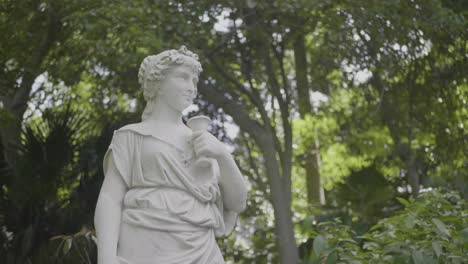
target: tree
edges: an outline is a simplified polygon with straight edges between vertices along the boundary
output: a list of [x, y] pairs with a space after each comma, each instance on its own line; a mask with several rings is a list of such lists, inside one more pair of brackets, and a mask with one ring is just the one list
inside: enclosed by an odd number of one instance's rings
[[[347, 30], [354, 30], [357, 43], [349, 48], [356, 50], [358, 54], [350, 58], [354, 63], [362, 65], [371, 71], [372, 75], [368, 84], [378, 103], [378, 110], [381, 116], [381, 121], [389, 130], [395, 145], [395, 154], [405, 165], [405, 176], [413, 195], [417, 197], [424, 177], [431, 169], [431, 161], [426, 160], [429, 148], [435, 144], [434, 139], [449, 137], [448, 141], [456, 140], [463, 149], [466, 144], [462, 131], [455, 127], [463, 122], [458, 114], [453, 115], [464, 103], [457, 94], [461, 91], [466, 73], [463, 66], [467, 61], [459, 55], [466, 53], [466, 41], [462, 40], [466, 23], [462, 14], [457, 12], [459, 5], [455, 3], [442, 3], [438, 1], [408, 3], [403, 5], [387, 2], [384, 13], [380, 4], [366, 4], [365, 11], [358, 5], [353, 4], [345, 13], [354, 21]], [[450, 126], [455, 131], [454, 135], [443, 135], [438, 130], [448, 125], [446, 120], [451, 120]], [[396, 19], [392, 15], [395, 10], [402, 10], [402, 16]], [[438, 128], [434, 127], [434, 121], [443, 126]], [[450, 30], [441, 30], [449, 25]], [[451, 79], [451, 83], [440, 80]], [[446, 104], [436, 103], [440, 101]], [[440, 122], [435, 120], [442, 118]]]
[[[295, 263], [299, 259], [295, 238], [312, 238], [308, 231], [297, 231], [298, 214], [292, 214], [290, 204], [300, 202], [309, 214], [310, 204], [319, 201], [322, 183], [326, 185], [329, 205], [319, 209], [323, 214], [336, 215], [327, 211], [353, 211], [350, 215], [362, 222], [373, 222], [382, 216], [381, 203], [362, 203], [362, 197], [373, 197], [382, 186], [389, 201], [402, 188], [417, 195], [420, 187], [442, 185], [463, 190], [466, 197], [466, 160], [468, 115], [466, 104], [466, 5], [456, 1], [333, 1], [248, 1], [240, 3], [203, 1], [84, 1], [68, 0], [60, 2], [2, 1], [0, 27], [7, 37], [2, 39], [0, 97], [3, 106], [0, 111], [2, 150], [11, 170], [17, 170], [11, 180], [20, 180], [22, 169], [14, 163], [24, 158], [13, 147], [21, 145], [21, 127], [47, 122], [45, 118], [23, 115], [29, 104], [45, 104], [40, 96], [50, 83], [60, 93], [72, 97], [72, 109], [84, 112], [96, 127], [93, 131], [99, 133], [125, 116], [128, 122], [137, 122], [144, 104], [136, 80], [138, 67], [143, 57], [185, 44], [200, 55], [204, 69], [199, 85], [201, 110], [224, 122], [227, 113], [242, 130], [237, 141], [238, 150], [245, 149], [246, 153], [237, 156], [252, 184], [252, 199], [265, 198], [274, 208], [275, 234], [269, 234], [270, 228], [262, 228], [252, 240], [259, 246], [262, 240], [276, 239], [281, 263]], [[71, 198], [73, 190], [93, 190], [102, 175], [96, 171], [78, 186], [68, 186], [64, 200], [75, 206], [79, 203]], [[299, 176], [307, 179], [308, 202], [300, 201], [292, 187]], [[99, 151], [79, 154], [90, 167], [98, 167]], [[309, 99], [312, 91], [320, 91], [329, 100], [319, 106], [312, 105]], [[262, 203], [252, 200], [247, 214], [264, 214], [255, 208]], [[370, 184], [356, 195], [348, 196], [363, 182]], [[39, 75], [48, 80], [41, 85], [33, 83]], [[64, 175], [57, 173], [49, 182], [55, 184]], [[11, 186], [2, 178], [2, 192]], [[355, 214], [356, 208], [363, 204], [367, 206]], [[53, 198], [53, 190], [42, 195]], [[276, 254], [276, 247], [268, 248], [271, 254]], [[76, 221], [76, 226], [85, 225], [84, 221]], [[72, 232], [69, 228], [61, 227], [63, 232]], [[317, 221], [325, 217], [316, 214]], [[82, 174], [72, 176], [82, 179]]]

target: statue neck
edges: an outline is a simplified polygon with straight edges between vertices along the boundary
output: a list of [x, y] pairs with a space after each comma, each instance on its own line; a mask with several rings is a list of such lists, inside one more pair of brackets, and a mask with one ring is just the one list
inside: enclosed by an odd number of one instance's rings
[[182, 118], [182, 112], [168, 105], [166, 102], [156, 99], [156, 101], [151, 102], [153, 105], [152, 111], [150, 115], [147, 119], [146, 121], [151, 122], [156, 122], [165, 124], [178, 126], [179, 125], [183, 125]]

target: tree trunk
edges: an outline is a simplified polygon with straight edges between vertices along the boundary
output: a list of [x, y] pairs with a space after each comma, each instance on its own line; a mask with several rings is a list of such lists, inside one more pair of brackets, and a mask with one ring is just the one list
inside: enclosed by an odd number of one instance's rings
[[3, 147], [3, 155], [6, 162], [11, 169], [15, 170], [15, 166], [18, 158], [18, 149], [21, 143], [21, 127], [23, 120], [23, 116], [27, 108], [27, 104], [29, 100], [29, 94], [32, 88], [36, 75], [34, 71], [24, 74], [22, 78], [22, 82], [17, 92], [10, 98], [6, 96], [3, 102], [5, 114], [7, 115], [7, 122], [0, 127], [0, 136]]
[[288, 202], [287, 195], [290, 190], [286, 190], [280, 170], [278, 161], [276, 155], [276, 150], [272, 133], [259, 123], [251, 118], [245, 111], [245, 108], [234, 99], [230, 99], [225, 96], [226, 91], [220, 91], [215, 88], [206, 86], [201, 81], [198, 86], [199, 90], [208, 101], [221, 108], [232, 117], [237, 125], [254, 139], [260, 150], [264, 158], [264, 164], [268, 181], [270, 187], [275, 219], [275, 232], [279, 247], [279, 252], [281, 263], [286, 264], [292, 264], [299, 263], [299, 256], [294, 234], [290, 205]]
[[[8, 120], [7, 124], [3, 124], [0, 128], [0, 136], [4, 151], [3, 155], [8, 165], [14, 170], [17, 159], [17, 149], [20, 144], [21, 128], [23, 120], [23, 116], [26, 110], [33, 84], [36, 78], [41, 72], [41, 67], [55, 40], [60, 31], [61, 27], [60, 19], [56, 17], [51, 8], [48, 8], [45, 15], [39, 13], [35, 13], [32, 21], [32, 27], [38, 27], [36, 31], [40, 35], [39, 41], [29, 55], [29, 59], [23, 64], [23, 74], [21, 77], [21, 83], [17, 89], [11, 94], [2, 96], [2, 101]], [[46, 22], [43, 27], [38, 26], [34, 23], [42, 21], [44, 18]]]
[[305, 170], [306, 174], [306, 178], [307, 196], [309, 204], [314, 205], [325, 205], [325, 198], [320, 175], [320, 154], [318, 153], [318, 149], [312, 149], [310, 154], [305, 156], [304, 161], [302, 165]]
[[[414, 154], [411, 148], [411, 143], [413, 139], [411, 124], [410, 123], [408, 138], [409, 143], [401, 139], [400, 132], [401, 128], [398, 124], [399, 113], [396, 113], [391, 99], [392, 94], [388, 93], [386, 94], [382, 94], [381, 99], [380, 114], [382, 122], [389, 129], [390, 135], [395, 145], [395, 152], [403, 163], [404, 162], [407, 170], [406, 179], [411, 188], [411, 192], [414, 197], [418, 196], [420, 187], [420, 180], [417, 171], [417, 165]], [[385, 91], [384, 85], [379, 75], [379, 72], [373, 72], [373, 76], [370, 81], [377, 91], [381, 92]]]
[[[325, 204], [325, 197], [321, 181], [320, 168], [320, 153], [317, 135], [315, 135], [315, 139], [313, 143], [311, 143], [309, 147], [310, 151], [303, 155], [302, 165], [306, 173], [306, 182], [308, 202], [312, 204], [322, 205]], [[307, 76], [307, 59], [306, 55], [304, 34], [299, 33], [294, 42], [294, 51], [296, 78], [298, 101], [299, 114], [303, 118], [308, 114], [312, 114], [312, 107], [310, 99], [309, 86]]]
[[310, 97], [309, 86], [307, 75], [308, 69], [307, 60], [305, 46], [305, 40], [304, 35], [299, 33], [294, 42], [294, 50], [295, 66], [297, 89], [298, 99], [298, 106], [300, 115], [303, 116], [308, 113], [312, 113], [312, 106], [310, 101]]
[[299, 263], [299, 255], [295, 239], [290, 206], [287, 195], [288, 190], [286, 190], [287, 186], [283, 182], [284, 178], [280, 175], [280, 171], [275, 153], [274, 145], [270, 137], [265, 137], [265, 133], [259, 133], [256, 137], [260, 148], [265, 160], [264, 163], [270, 187], [275, 219], [275, 228], [280, 254], [280, 260], [282, 264]]
[[11, 97], [5, 97], [3, 102], [5, 114], [7, 115], [7, 122], [0, 127], [0, 136], [3, 147], [3, 156], [9, 167], [14, 170], [18, 156], [18, 147], [20, 146], [21, 134], [21, 126], [23, 119], [23, 115], [27, 108], [27, 104], [29, 100], [29, 94], [37, 74], [33, 71], [24, 74], [22, 78], [22, 82], [17, 92]]
[[408, 182], [411, 187], [411, 192], [413, 196], [413, 197], [417, 197], [419, 193], [420, 189], [420, 181], [419, 176], [417, 170], [417, 165], [414, 159], [413, 152], [412, 154], [410, 149], [410, 153], [407, 155], [409, 156], [406, 163], [406, 166], [408, 170], [407, 175], [408, 173]]
[[[17, 159], [17, 150], [20, 143], [21, 123], [21, 119], [20, 122], [14, 121], [8, 122], [7, 124], [3, 124], [0, 128], [0, 135], [1, 141], [3, 148], [3, 157], [10, 168], [14, 170]], [[10, 112], [6, 112], [10, 117]]]

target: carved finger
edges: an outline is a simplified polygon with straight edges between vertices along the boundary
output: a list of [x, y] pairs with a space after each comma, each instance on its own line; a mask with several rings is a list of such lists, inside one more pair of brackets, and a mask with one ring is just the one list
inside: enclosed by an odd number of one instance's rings
[[194, 140], [195, 140], [199, 139], [202, 134], [203, 136], [203, 131], [195, 131], [194, 133], [193, 131], [192, 138]]
[[199, 149], [198, 154], [199, 155], [205, 155], [207, 151], [207, 148], [203, 147]]
[[197, 143], [194, 143], [194, 147], [195, 151], [197, 151], [201, 148], [202, 148], [203, 145], [199, 142], [195, 142]]
[[194, 144], [203, 144], [203, 140], [204, 141], [202, 137], [201, 136], [199, 137], [194, 140]]

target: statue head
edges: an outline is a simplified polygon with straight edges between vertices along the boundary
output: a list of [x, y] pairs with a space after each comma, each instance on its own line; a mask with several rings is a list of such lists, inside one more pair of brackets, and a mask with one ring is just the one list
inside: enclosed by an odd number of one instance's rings
[[[171, 84], [165, 83], [166, 78], [172, 74], [189, 74], [198, 77], [202, 70], [201, 65], [196, 54], [188, 50], [185, 46], [181, 46], [178, 50], [173, 49], [164, 51], [156, 55], [147, 56], [143, 61], [140, 66], [138, 74], [138, 80], [142, 90], [144, 98], [147, 103], [141, 119], [144, 120], [146, 119], [151, 115], [153, 106], [157, 99], [161, 94], [162, 88], [168, 89], [166, 86]], [[196, 95], [196, 83], [194, 83], [195, 92], [191, 93], [192, 97], [189, 102], [192, 102]]]

